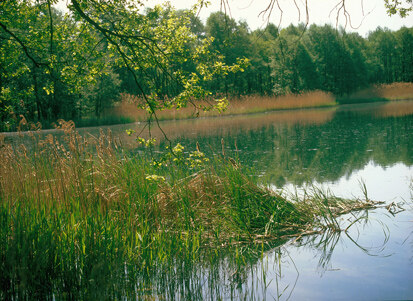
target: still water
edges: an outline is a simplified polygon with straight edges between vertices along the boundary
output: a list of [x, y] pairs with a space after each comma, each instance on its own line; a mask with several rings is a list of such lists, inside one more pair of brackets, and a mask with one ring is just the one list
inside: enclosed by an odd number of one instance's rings
[[[286, 245], [267, 253], [262, 262], [257, 265], [243, 286], [243, 295], [257, 299], [326, 300], [342, 300], [413, 299], [413, 202], [412, 198], [413, 164], [413, 102], [351, 106], [333, 110], [316, 110], [281, 112], [256, 115], [227, 117], [220, 119], [197, 120], [184, 122], [183, 131], [178, 130], [180, 122], [165, 124], [165, 129], [169, 130], [175, 141], [179, 141], [189, 149], [193, 149], [196, 142], [206, 151], [222, 152], [222, 138], [228, 155], [238, 156], [242, 164], [252, 167], [264, 183], [278, 189], [300, 193], [301, 188], [310, 189], [314, 185], [342, 197], [363, 197], [360, 181], [366, 185], [369, 198], [379, 201], [403, 203], [406, 210], [393, 216], [384, 208], [369, 212], [367, 218], [349, 228], [348, 233], [332, 234], [327, 237], [310, 237], [299, 243], [290, 242]], [[356, 218], [351, 215], [342, 217], [343, 229]]]
[[[179, 142], [189, 150], [194, 150], [197, 141], [204, 152], [211, 153], [223, 153], [223, 148], [227, 156], [237, 157], [242, 164], [251, 168], [263, 184], [286, 193], [302, 193], [317, 187], [341, 197], [363, 198], [362, 183], [366, 186], [369, 199], [399, 204], [405, 211], [393, 215], [385, 208], [343, 216], [340, 221], [344, 229], [359, 217], [360, 221], [349, 227], [348, 232], [334, 233], [320, 237], [308, 237], [298, 242], [290, 241], [286, 245], [268, 251], [262, 260], [252, 265], [246, 278], [238, 284], [238, 292], [220, 296], [251, 299], [308, 300], [342, 300], [413, 299], [413, 101], [379, 104], [345, 106], [335, 109], [327, 109], [275, 112], [263, 114], [161, 123], [163, 129], [173, 143]], [[133, 147], [134, 142], [122, 132], [129, 126], [112, 127], [115, 136], [119, 133], [125, 143]], [[162, 134], [154, 128], [153, 135], [162, 141]], [[137, 132], [142, 128], [142, 123], [133, 126]], [[161, 142], [161, 149], [166, 142]]]
[[[365, 197], [361, 188], [365, 184], [369, 199], [386, 202], [383, 207], [367, 212], [360, 212], [346, 215], [340, 218], [341, 227], [349, 231], [338, 233], [330, 233], [320, 236], [309, 236], [297, 241], [290, 241], [280, 247], [269, 248], [262, 259], [247, 264], [242, 278], [233, 281], [226, 278], [211, 288], [207, 279], [201, 287], [200, 298], [216, 299], [319, 300], [400, 300], [413, 299], [413, 100], [387, 103], [345, 106], [338, 108], [275, 112], [241, 116], [161, 122], [162, 129], [173, 144], [179, 142], [189, 151], [195, 150], [197, 141], [201, 150], [209, 154], [223, 154], [237, 159], [245, 166], [250, 167], [254, 176], [258, 176], [261, 183], [285, 194], [300, 194], [313, 189], [321, 189], [345, 198], [360, 198]], [[132, 149], [136, 148], [135, 138], [125, 135], [125, 129], [133, 129], [138, 133], [144, 128], [144, 124], [108, 126], [116, 138], [125, 146]], [[161, 132], [153, 125], [152, 135], [158, 139], [160, 150], [167, 144]], [[97, 136], [100, 129], [79, 129], [81, 134]], [[393, 214], [384, 207], [394, 202], [393, 210], [402, 212]], [[188, 291], [183, 295], [178, 293], [174, 296], [189, 298], [192, 293]], [[200, 275], [209, 272], [200, 270]]]

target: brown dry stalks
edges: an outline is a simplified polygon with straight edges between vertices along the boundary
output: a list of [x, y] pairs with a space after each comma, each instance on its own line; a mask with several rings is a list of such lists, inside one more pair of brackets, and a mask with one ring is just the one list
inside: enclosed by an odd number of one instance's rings
[[116, 179], [116, 174], [119, 169], [119, 159], [114, 155], [113, 140], [110, 135], [96, 139], [86, 139], [75, 132], [73, 123], [60, 121], [65, 134], [62, 142], [51, 134], [42, 139], [32, 135], [32, 150], [28, 151], [25, 145], [14, 147], [5, 144], [0, 150], [0, 181], [3, 188], [3, 196], [5, 200], [17, 200], [24, 201], [30, 199], [34, 199], [40, 202], [52, 204], [56, 202], [70, 206], [72, 198], [81, 200], [81, 206], [88, 207], [87, 203], [91, 201], [97, 201], [105, 206], [110, 202], [117, 202], [125, 197]]
[[413, 83], [399, 82], [401, 83], [384, 84], [378, 85], [374, 85], [351, 94], [349, 98], [361, 99], [378, 98], [384, 98], [390, 100], [396, 100], [413, 99]]
[[[174, 109], [168, 109], [158, 112], [157, 117], [162, 120], [170, 120], [194, 118], [199, 115], [199, 117], [207, 117], [223, 115], [232, 115], [254, 113], [278, 110], [317, 107], [324, 107], [337, 105], [334, 98], [331, 94], [320, 91], [314, 91], [297, 95], [290, 95], [278, 97], [264, 96], [243, 96], [239, 98], [233, 98], [229, 100], [229, 106], [225, 111], [221, 113], [214, 111], [204, 112], [195, 110], [194, 107], [190, 106], [178, 110]], [[116, 116], [122, 116], [130, 118], [136, 121], [145, 121], [148, 117], [146, 111], [141, 109], [136, 109], [140, 102], [139, 98], [127, 94], [123, 94], [121, 103], [106, 114], [112, 114]], [[210, 105], [205, 101], [197, 101], [196, 105], [200, 107]]]

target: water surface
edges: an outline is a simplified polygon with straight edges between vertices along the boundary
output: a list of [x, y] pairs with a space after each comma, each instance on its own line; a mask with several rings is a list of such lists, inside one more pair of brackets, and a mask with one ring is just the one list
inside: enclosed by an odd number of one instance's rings
[[[333, 233], [319, 237], [309, 237], [297, 242], [290, 242], [286, 245], [268, 252], [263, 260], [252, 266], [250, 275], [240, 288], [239, 295], [254, 299], [331, 300], [342, 300], [413, 299], [413, 204], [412, 200], [413, 162], [413, 102], [349, 106], [333, 110], [329, 109], [280, 112], [245, 116], [236, 116], [219, 119], [188, 121], [184, 126], [185, 130], [173, 132], [174, 142], [179, 141], [189, 149], [193, 149], [197, 140], [203, 150], [221, 153], [223, 140], [226, 156], [238, 157], [242, 164], [252, 167], [263, 183], [275, 189], [300, 193], [304, 190], [311, 190], [313, 186], [327, 190], [341, 197], [365, 198], [361, 186], [366, 185], [369, 198], [387, 203], [399, 203], [407, 210], [393, 216], [386, 208], [343, 216], [340, 220], [343, 229], [359, 217], [359, 222], [350, 227], [346, 233]], [[171, 123], [171, 128], [178, 127], [182, 124]]]
[[[344, 229], [357, 220], [346, 232], [330, 233], [320, 236], [309, 236], [297, 241], [290, 241], [280, 247], [266, 247], [265, 256], [246, 262], [243, 271], [229, 271], [225, 261], [217, 263], [216, 270], [210, 266], [194, 268], [191, 278], [181, 283], [170, 284], [169, 295], [178, 298], [209, 299], [241, 299], [342, 300], [413, 299], [413, 130], [413, 100], [387, 103], [344, 106], [337, 108], [274, 112], [216, 118], [161, 122], [162, 128], [172, 143], [181, 143], [188, 152], [194, 150], [197, 142], [203, 151], [210, 155], [217, 154], [238, 159], [245, 167], [250, 167], [254, 176], [258, 176], [261, 183], [284, 193], [301, 193], [317, 188], [345, 198], [365, 198], [362, 188], [365, 184], [369, 199], [386, 202], [382, 208], [350, 214], [340, 218], [340, 226]], [[133, 152], [137, 146], [134, 137], [126, 135], [125, 129], [134, 129], [137, 133], [144, 129], [145, 123], [97, 128], [79, 129], [80, 133], [86, 136], [98, 136], [100, 131], [110, 129], [114, 137]], [[167, 143], [161, 131], [153, 125], [151, 134], [159, 140], [158, 148], [162, 149]], [[384, 206], [393, 203], [398, 204], [406, 210], [393, 215]], [[6, 140], [20, 143], [19, 136], [7, 135]], [[50, 131], [44, 134], [60, 132]]]

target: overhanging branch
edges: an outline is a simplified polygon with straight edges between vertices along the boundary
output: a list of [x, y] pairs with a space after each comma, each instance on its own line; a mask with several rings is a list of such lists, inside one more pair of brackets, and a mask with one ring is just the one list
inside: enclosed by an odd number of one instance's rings
[[31, 55], [27, 47], [24, 42], [11, 31], [8, 29], [6, 25], [1, 22], [0, 23], [0, 27], [7, 33], [19, 44], [26, 55], [33, 63], [35, 66], [39, 68], [41, 66], [47, 66], [47, 64], [39, 62]]

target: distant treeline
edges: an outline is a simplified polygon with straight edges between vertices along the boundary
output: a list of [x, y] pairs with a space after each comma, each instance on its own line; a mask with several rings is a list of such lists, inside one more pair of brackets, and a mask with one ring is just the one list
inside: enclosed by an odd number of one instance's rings
[[402, 28], [395, 32], [379, 27], [365, 38], [356, 33], [348, 33], [343, 29], [338, 30], [328, 25], [321, 26], [313, 25], [307, 27], [303, 24], [298, 26], [291, 25], [284, 29], [280, 30], [273, 24], [268, 24], [266, 28], [261, 30], [250, 31], [246, 22], [236, 22], [225, 14], [218, 12], [210, 15], [205, 26], [199, 22], [196, 28], [196, 34], [214, 37], [213, 50], [225, 56], [225, 62], [229, 64], [234, 63], [238, 57], [247, 57], [250, 61], [250, 67], [242, 73], [238, 73], [228, 76], [224, 79], [217, 79], [214, 85], [214, 91], [233, 95], [248, 94], [282, 95], [288, 93], [298, 93], [314, 90], [321, 90], [334, 93], [339, 96], [345, 95], [372, 84], [400, 82], [413, 82], [413, 28]]
[[[245, 22], [238, 22], [221, 12], [211, 14], [204, 25], [193, 13], [169, 9], [147, 9], [137, 24], [144, 24], [145, 35], [141, 38], [126, 24], [106, 20], [110, 27], [94, 31], [91, 25], [70, 14], [63, 15], [48, 4], [28, 6], [19, 10], [18, 14], [12, 7], [2, 15], [0, 32], [0, 131], [15, 130], [24, 116], [25, 120], [46, 124], [59, 118], [77, 120], [87, 117], [101, 118], [104, 111], [120, 99], [120, 93], [126, 93], [140, 96], [144, 93], [154, 99], [154, 106], [162, 104], [183, 92], [186, 85], [192, 85], [190, 98], [197, 99], [195, 80], [179, 80], [184, 75], [197, 74], [199, 79], [204, 74], [204, 82], [200, 82], [199, 86], [205, 87], [215, 95], [233, 96], [257, 94], [262, 95], [279, 95], [316, 90], [322, 90], [342, 96], [372, 84], [399, 82], [413, 82], [413, 28], [403, 28], [395, 32], [380, 27], [364, 38], [356, 33], [347, 33], [342, 29], [338, 30], [328, 25], [290, 26], [281, 30], [271, 23], [264, 29], [251, 31]], [[212, 77], [194, 62], [193, 56], [212, 62], [214, 56], [226, 66], [238, 65], [241, 57], [248, 59], [248, 64], [230, 71], [214, 72]], [[109, 29], [116, 33], [117, 28], [130, 31], [135, 39], [142, 39], [139, 47], [122, 44], [122, 35], [108, 35]], [[189, 28], [191, 37], [179, 44], [182, 28], [172, 25], [180, 22]], [[208, 48], [194, 55], [199, 43], [211, 37]], [[157, 50], [157, 46], [145, 47], [148, 40], [154, 45], [165, 44]], [[109, 42], [116, 37], [121, 41], [115, 46]], [[213, 61], [213, 70], [220, 70], [220, 64]], [[133, 70], [126, 63], [134, 57]], [[118, 54], [120, 50], [129, 55], [126, 59]]]

